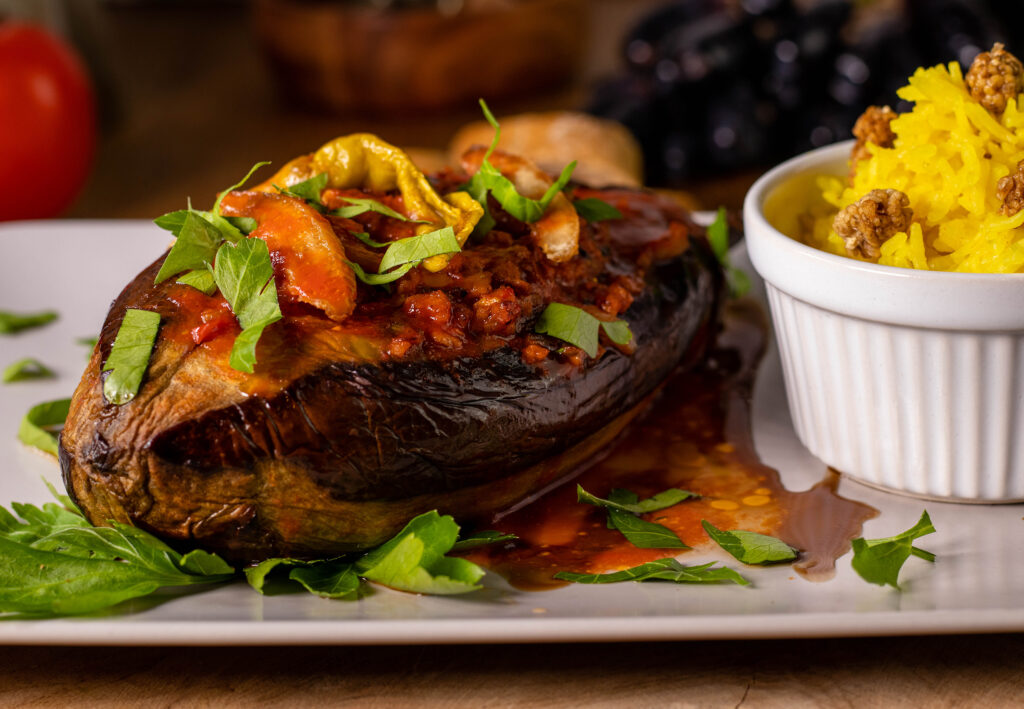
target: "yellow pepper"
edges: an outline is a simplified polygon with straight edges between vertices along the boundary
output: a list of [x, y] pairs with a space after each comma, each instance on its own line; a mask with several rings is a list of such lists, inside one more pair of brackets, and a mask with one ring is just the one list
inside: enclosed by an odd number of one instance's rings
[[[365, 188], [375, 192], [383, 192], [398, 189], [402, 195], [407, 214], [411, 218], [430, 222], [418, 227], [418, 233], [424, 233], [446, 225], [452, 227], [458, 242], [462, 247], [483, 214], [483, 207], [466, 192], [455, 192], [442, 196], [437, 193], [423, 174], [403, 151], [371, 134], [359, 133], [337, 138], [325, 144], [313, 154], [301, 156], [291, 161], [257, 189], [274, 189], [272, 185], [291, 186], [322, 173], [328, 174], [328, 187], [339, 189]], [[447, 265], [450, 255], [438, 255], [425, 260], [422, 265], [430, 271], [439, 271]]]

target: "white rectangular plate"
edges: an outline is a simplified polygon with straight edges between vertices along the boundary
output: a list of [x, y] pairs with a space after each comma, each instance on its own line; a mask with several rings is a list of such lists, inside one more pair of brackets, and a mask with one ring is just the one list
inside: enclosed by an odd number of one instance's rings
[[[825, 583], [806, 582], [787, 567], [742, 569], [755, 584], [751, 587], [624, 583], [604, 586], [573, 586], [549, 592], [519, 592], [489, 573], [484, 591], [461, 597], [424, 597], [379, 589], [359, 602], [331, 601], [303, 594], [262, 597], [242, 582], [186, 595], [162, 594], [124, 604], [115, 612], [87, 617], [38, 621], [0, 620], [0, 644], [379, 644], [800, 637], [1024, 631], [1024, 565], [1019, 554], [1024, 537], [1023, 506], [967, 506], [928, 502], [886, 494], [844, 480], [839, 492], [877, 507], [883, 513], [865, 526], [866, 537], [888, 536], [911, 526], [926, 507], [938, 531], [919, 543], [939, 557], [933, 565], [912, 557], [902, 571], [903, 592], [864, 583], [851, 569], [848, 556], [839, 560], [837, 577]], [[57, 323], [13, 336], [0, 336], [0, 368], [21, 357], [34, 356], [58, 371], [58, 379], [0, 385], [0, 503], [48, 501], [43, 477], [59, 484], [58, 464], [14, 440], [20, 417], [33, 403], [70, 396], [85, 366], [86, 349], [74, 341], [97, 333], [110, 303], [124, 285], [163, 251], [170, 236], [146, 221], [54, 221], [0, 225], [0, 309], [22, 311], [52, 309], [61, 313]], [[791, 426], [776, 352], [771, 352], [762, 366], [754, 401], [753, 419], [756, 444], [765, 462], [779, 469], [788, 489], [804, 490], [825, 476], [825, 466], [799, 445]], [[717, 558], [734, 567], [740, 564], [724, 554]]]

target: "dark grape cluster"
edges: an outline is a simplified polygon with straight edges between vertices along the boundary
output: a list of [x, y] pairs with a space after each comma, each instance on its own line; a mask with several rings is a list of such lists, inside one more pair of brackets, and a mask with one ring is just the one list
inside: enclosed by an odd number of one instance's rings
[[868, 104], [887, 104], [904, 111], [894, 92], [916, 68], [956, 59], [966, 67], [977, 53], [1002, 40], [1012, 52], [1024, 53], [1024, 0], [679, 0], [652, 13], [627, 34], [623, 44], [626, 72], [597, 86], [589, 111], [620, 121], [630, 128], [644, 148], [648, 184], [673, 185], [692, 178], [769, 165], [799, 152], [849, 137], [854, 122]]

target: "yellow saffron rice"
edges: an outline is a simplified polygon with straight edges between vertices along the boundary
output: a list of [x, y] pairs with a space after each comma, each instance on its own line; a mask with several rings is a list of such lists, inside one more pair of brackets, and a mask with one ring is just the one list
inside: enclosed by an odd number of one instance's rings
[[859, 162], [852, 187], [842, 177], [818, 177], [817, 184], [827, 205], [814, 209], [803, 221], [802, 238], [809, 245], [847, 257], [843, 241], [831, 227], [836, 213], [875, 189], [898, 189], [908, 196], [914, 219], [908, 233], [900, 232], [882, 244], [878, 263], [891, 266], [944, 271], [1009, 273], [1024, 271], [1024, 210], [1009, 218], [1001, 215], [996, 183], [1014, 170], [1024, 155], [1024, 94], [1008, 104], [1003, 116], [995, 117], [969, 95], [959, 64], [918, 69], [897, 95], [915, 104], [913, 110], [899, 115], [890, 125], [896, 136], [892, 149], [868, 144], [871, 157]]

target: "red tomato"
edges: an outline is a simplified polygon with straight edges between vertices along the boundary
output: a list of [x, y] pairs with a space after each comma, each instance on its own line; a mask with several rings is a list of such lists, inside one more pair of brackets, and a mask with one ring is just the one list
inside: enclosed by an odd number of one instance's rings
[[71, 203], [85, 181], [95, 148], [95, 103], [89, 78], [75, 52], [41, 27], [9, 21], [0, 23], [0, 220], [46, 218], [58, 215]]

